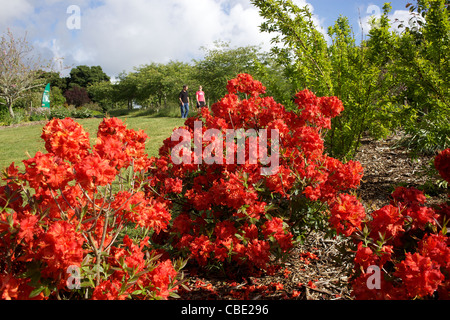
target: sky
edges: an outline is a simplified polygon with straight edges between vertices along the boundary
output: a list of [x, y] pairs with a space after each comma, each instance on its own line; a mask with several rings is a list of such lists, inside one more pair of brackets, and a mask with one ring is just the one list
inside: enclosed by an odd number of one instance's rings
[[[111, 78], [115, 78], [122, 72], [130, 72], [136, 67], [154, 62], [163, 63], [174, 61], [192, 62], [203, 58], [205, 51], [200, 48], [212, 48], [215, 41], [228, 41], [231, 47], [258, 45], [264, 50], [269, 50], [272, 34], [260, 32], [259, 27], [264, 20], [259, 16], [258, 9], [251, 4], [250, 0], [8, 0], [0, 0], [0, 35], [4, 35], [8, 28], [17, 36], [26, 36], [29, 44], [33, 46], [42, 59], [52, 61], [55, 69], [64, 76], [68, 74], [71, 68], [80, 65], [100, 65]], [[377, 16], [381, 14], [384, 1], [348, 0], [293, 0], [296, 4], [302, 7], [308, 5], [312, 11], [315, 25], [325, 34], [327, 29], [341, 15], [348, 17], [357, 38], [365, 35], [369, 31], [368, 18], [373, 15]], [[407, 18], [406, 0], [392, 0], [391, 20]]]

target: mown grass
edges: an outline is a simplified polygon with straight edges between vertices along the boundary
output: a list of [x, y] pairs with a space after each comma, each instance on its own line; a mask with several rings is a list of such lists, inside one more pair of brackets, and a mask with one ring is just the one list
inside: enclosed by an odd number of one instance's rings
[[[44, 124], [35, 124], [15, 127], [0, 127], [0, 169], [1, 171], [13, 162], [21, 169], [25, 168], [21, 161], [34, 156], [37, 151], [45, 152], [45, 142], [40, 138]], [[129, 115], [117, 117], [123, 120], [129, 129], [140, 130], [144, 130], [149, 137], [146, 146], [146, 150], [149, 156], [156, 156], [163, 140], [170, 136], [174, 128], [183, 125], [184, 119], [169, 117], [156, 117], [151, 115], [137, 116], [134, 114], [127, 114]], [[103, 119], [91, 118], [89, 119], [76, 119], [90, 135], [91, 145], [95, 144], [98, 125]]]

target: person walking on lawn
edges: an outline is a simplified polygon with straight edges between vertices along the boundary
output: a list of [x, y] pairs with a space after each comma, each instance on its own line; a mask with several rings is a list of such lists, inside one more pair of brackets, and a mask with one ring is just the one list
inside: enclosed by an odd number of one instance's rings
[[189, 110], [189, 101], [188, 86], [186, 85], [184, 85], [182, 90], [179, 95], [180, 106], [181, 112], [181, 118], [187, 118]]

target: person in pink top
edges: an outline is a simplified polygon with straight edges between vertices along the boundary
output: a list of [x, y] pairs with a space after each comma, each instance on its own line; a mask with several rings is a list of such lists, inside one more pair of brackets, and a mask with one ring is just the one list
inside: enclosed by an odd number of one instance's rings
[[206, 105], [205, 100], [205, 94], [202, 90], [202, 86], [199, 86], [199, 90], [196, 93], [197, 106], [197, 110], [199, 110]]

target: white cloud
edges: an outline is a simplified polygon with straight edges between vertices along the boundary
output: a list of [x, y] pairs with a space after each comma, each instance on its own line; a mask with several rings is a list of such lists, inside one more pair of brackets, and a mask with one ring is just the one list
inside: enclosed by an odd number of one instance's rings
[[75, 43], [65, 42], [64, 47], [73, 48], [76, 44], [76, 48], [72, 49], [74, 59], [79, 63], [100, 64], [107, 73], [117, 74], [123, 70], [130, 71], [132, 67], [152, 62], [167, 62], [171, 60], [189, 61], [193, 58], [197, 58], [202, 54], [200, 47], [209, 45], [216, 40], [230, 41], [233, 46], [268, 44], [271, 36], [259, 33], [259, 26], [262, 22], [257, 9], [249, 5], [249, 1], [234, 1], [228, 2], [221, 0], [168, 0], [164, 1], [156, 0], [106, 0], [104, 5], [91, 9], [82, 10], [81, 30], [72, 32], [78, 37]]
[[[229, 41], [232, 46], [262, 45], [263, 49], [269, 49], [272, 34], [260, 33], [259, 27], [263, 20], [259, 15], [257, 8], [252, 5], [249, 0], [95, 0], [0, 0], [0, 5], [9, 4], [0, 11], [0, 21], [5, 21], [9, 24], [20, 18], [20, 23], [29, 33], [28, 40], [33, 39], [45, 56], [51, 59], [64, 57], [64, 64], [74, 66], [82, 64], [93, 65], [100, 65], [110, 76], [114, 76], [125, 70], [130, 72], [133, 67], [153, 62], [166, 62], [173, 60], [189, 62], [194, 58], [200, 58], [203, 54], [199, 47], [210, 47], [216, 40]], [[71, 30], [67, 29], [66, 20], [71, 16], [67, 12], [67, 7], [74, 4], [81, 7], [81, 30]], [[306, 0], [295, 0], [296, 5], [303, 7], [308, 4]], [[317, 16], [313, 16], [314, 24], [319, 27], [322, 23]], [[5, 28], [6, 23], [0, 27]]]
[[33, 10], [33, 6], [26, 0], [13, 0], [15, 1], [7, 0], [0, 0], [0, 26], [2, 29], [6, 27], [15, 20], [23, 17], [30, 14]]

